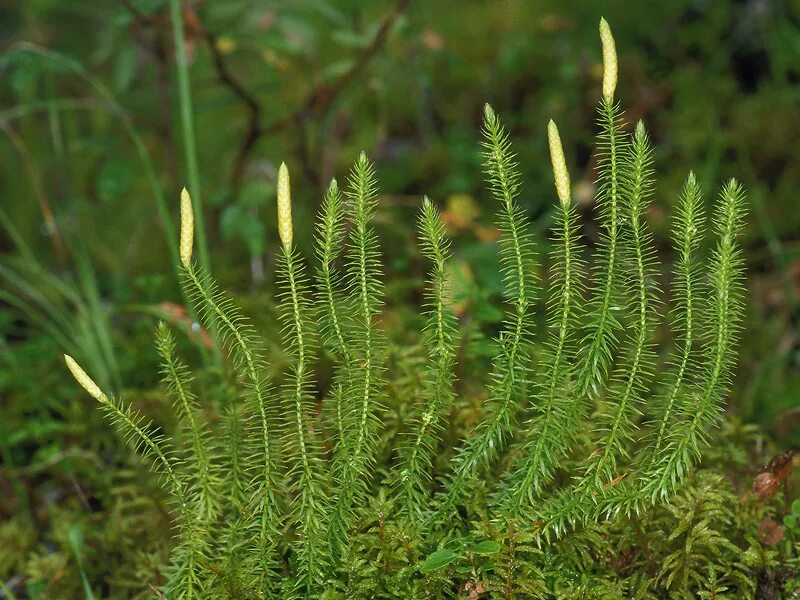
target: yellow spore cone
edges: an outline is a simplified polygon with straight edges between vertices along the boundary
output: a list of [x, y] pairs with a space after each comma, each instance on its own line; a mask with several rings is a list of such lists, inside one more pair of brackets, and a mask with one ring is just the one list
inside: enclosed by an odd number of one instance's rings
[[548, 139], [555, 185], [560, 202], [564, 206], [570, 205], [570, 180], [567, 168], [561, 140], [557, 126], [551, 118], [548, 124]]
[[286, 246], [292, 245], [293, 235], [290, 181], [288, 169], [285, 163], [281, 163], [278, 171], [277, 184], [277, 210], [279, 235], [282, 243]]
[[185, 187], [181, 193], [181, 218], [180, 241], [179, 252], [180, 250], [180, 259], [184, 267], [188, 267], [191, 261], [193, 246], [194, 222], [192, 203], [191, 197]]
[[108, 400], [99, 387], [78, 364], [71, 356], [65, 354], [64, 359], [70, 371], [77, 382], [94, 398], [99, 401], [104, 402]]
[[603, 97], [607, 100], [613, 100], [618, 77], [618, 65], [614, 39], [607, 21], [601, 17], [599, 28], [600, 37], [602, 45], [603, 61]]

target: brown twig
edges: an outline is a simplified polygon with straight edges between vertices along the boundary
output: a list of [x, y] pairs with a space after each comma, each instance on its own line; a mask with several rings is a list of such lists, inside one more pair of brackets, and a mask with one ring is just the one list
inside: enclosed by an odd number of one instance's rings
[[341, 93], [353, 80], [357, 78], [384, 44], [395, 22], [405, 9], [410, 0], [398, 0], [384, 19], [370, 43], [350, 68], [338, 78], [331, 83], [321, 83], [312, 90], [304, 104], [294, 113], [288, 117], [279, 120], [265, 128], [261, 135], [270, 133], [283, 126], [287, 119], [291, 121], [304, 121], [324, 113]]
[[121, 0], [121, 3], [136, 19], [149, 24], [156, 20], [152, 17], [143, 13], [129, 0]]
[[160, 591], [150, 583], [148, 582], [147, 584], [150, 590], [157, 598], [161, 599], [166, 600], [166, 596]]
[[246, 107], [249, 114], [247, 132], [238, 149], [233, 164], [230, 180], [231, 189], [236, 190], [240, 187], [244, 172], [249, 156], [260, 136], [261, 122], [261, 106], [253, 95], [248, 92], [245, 88], [234, 76], [228, 67], [219, 48], [217, 37], [212, 33], [206, 30], [202, 33], [210, 52], [213, 64], [219, 80], [234, 93]]
[[[247, 130], [234, 158], [229, 179], [231, 188], [235, 193], [240, 188], [248, 161], [258, 141], [262, 138], [279, 132], [289, 127], [298, 127], [303, 134], [303, 126], [310, 120], [324, 114], [347, 87], [358, 77], [384, 45], [394, 24], [411, 0], [398, 0], [384, 18], [371, 41], [348, 70], [331, 82], [321, 82], [310, 90], [304, 102], [293, 112], [266, 125], [262, 123], [262, 109], [257, 99], [236, 77], [227, 64], [219, 47], [217, 35], [202, 27], [200, 32], [209, 50], [218, 80], [234, 94], [245, 106], [248, 112], [248, 121]], [[121, 0], [124, 4], [143, 25], [157, 26], [157, 19], [143, 14], [128, 0]], [[315, 172], [310, 163], [309, 148], [301, 147], [306, 176], [312, 179], [316, 178]]]
[[[129, 27], [133, 39], [154, 58], [156, 69], [156, 90], [160, 107], [169, 107], [171, 102], [170, 89], [170, 50], [172, 46], [170, 21], [167, 16], [157, 13], [150, 15], [143, 13], [129, 0], [121, 0], [121, 4], [131, 13], [133, 19]], [[172, 117], [169, 110], [159, 110], [157, 114], [157, 131], [163, 145], [167, 173], [174, 174], [179, 172], [172, 126]], [[154, 38], [149, 38], [146, 34], [152, 31]]]
[[60, 261], [64, 261], [66, 257], [66, 249], [53, 212], [43, 186], [41, 178], [32, 160], [25, 144], [10, 125], [4, 121], [0, 121], [0, 128], [4, 131], [16, 150], [27, 172], [40, 208], [46, 231], [52, 242], [56, 255]]

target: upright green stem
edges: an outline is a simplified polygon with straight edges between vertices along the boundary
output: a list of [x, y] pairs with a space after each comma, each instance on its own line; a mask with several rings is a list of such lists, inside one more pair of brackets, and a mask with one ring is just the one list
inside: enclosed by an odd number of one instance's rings
[[379, 354], [381, 341], [380, 334], [375, 328], [374, 318], [380, 307], [382, 292], [378, 268], [380, 257], [377, 239], [371, 226], [377, 195], [374, 170], [363, 152], [353, 169], [347, 194], [353, 226], [349, 236], [349, 249], [347, 255], [349, 306], [352, 310], [345, 332], [350, 349], [351, 363], [344, 372], [344, 380], [335, 382], [346, 386], [342, 400], [343, 436], [337, 443], [335, 451], [338, 474], [335, 507], [329, 531], [335, 555], [341, 554], [354, 514], [354, 500], [364, 497], [371, 468], [374, 463], [379, 422], [376, 412], [382, 366]]
[[296, 470], [299, 487], [298, 494], [294, 501], [294, 512], [301, 534], [302, 549], [298, 553], [298, 578], [294, 591], [300, 592], [306, 597], [312, 597], [322, 578], [322, 562], [320, 537], [321, 525], [324, 519], [322, 512], [322, 489], [319, 485], [318, 471], [315, 467], [315, 459], [318, 455], [312, 437], [308, 401], [308, 386], [313, 375], [310, 371], [308, 362], [312, 355], [311, 341], [306, 319], [307, 307], [301, 295], [301, 287], [303, 283], [302, 264], [296, 264], [297, 258], [291, 244], [283, 244], [285, 267], [283, 274], [291, 303], [291, 309], [285, 317], [287, 336], [287, 345], [294, 350], [293, 382], [289, 382], [292, 397], [290, 422], [289, 427], [294, 429], [295, 445], [292, 454], [297, 463], [292, 471]]
[[679, 254], [676, 276], [677, 302], [679, 302], [678, 319], [683, 325], [683, 345], [677, 373], [666, 397], [665, 408], [659, 424], [650, 464], [656, 461], [664, 449], [668, 426], [672, 423], [674, 408], [685, 388], [685, 379], [690, 370], [690, 358], [694, 340], [694, 312], [696, 279], [693, 264], [693, 252], [698, 245], [702, 226], [702, 216], [700, 212], [700, 189], [692, 172], [684, 185], [679, 212], [678, 224], [675, 229], [675, 245]]
[[[362, 371], [364, 375], [364, 381], [360, 414], [360, 423], [353, 458], [355, 462], [360, 458], [365, 435], [370, 403], [372, 384], [372, 364], [373, 350], [371, 321], [372, 317], [372, 309], [369, 297], [367, 259], [366, 249], [362, 244], [358, 249], [359, 283], [361, 316], [364, 324], [364, 354]], [[360, 222], [356, 225], [359, 229], [359, 239], [366, 239], [366, 232], [362, 230], [366, 228], [366, 222]]]
[[337, 358], [338, 366], [331, 394], [334, 401], [337, 438], [342, 441], [344, 435], [343, 412], [342, 401], [343, 387], [349, 387], [351, 358], [340, 318], [340, 309], [334, 286], [334, 261], [340, 251], [340, 244], [343, 236], [342, 219], [342, 197], [335, 179], [333, 179], [324, 198], [317, 229], [316, 252], [319, 262], [316, 274], [317, 283], [320, 290], [319, 309], [319, 320], [324, 346]]
[[534, 493], [538, 493], [543, 485], [549, 481], [557, 465], [557, 461], [569, 446], [570, 432], [564, 432], [560, 424], [565, 416], [559, 409], [558, 389], [564, 382], [566, 365], [565, 357], [571, 324], [574, 320], [573, 307], [579, 293], [576, 289], [576, 262], [578, 258], [572, 254], [578, 250], [573, 214], [568, 204], [562, 203], [559, 227], [562, 235], [563, 249], [557, 254], [563, 263], [558, 301], [557, 332], [554, 342], [554, 348], [542, 405], [541, 419], [536, 423], [526, 444], [520, 469], [524, 474], [510, 489], [504, 500], [512, 510], [519, 510], [526, 497], [532, 502]]
[[293, 395], [296, 425], [303, 477], [313, 479], [305, 440], [308, 425], [305, 421], [305, 411], [303, 405], [303, 399], [305, 392], [307, 364], [306, 357], [305, 329], [301, 312], [299, 293], [297, 287], [294, 251], [290, 246], [283, 246], [286, 265], [286, 275], [292, 303], [292, 324], [297, 353], [297, 359], [294, 378]]
[[524, 394], [519, 389], [527, 383], [526, 370], [528, 337], [530, 333], [528, 321], [533, 289], [532, 252], [529, 234], [526, 230], [528, 222], [515, 200], [519, 190], [519, 171], [505, 130], [491, 107], [486, 105], [484, 111], [484, 131], [485, 165], [487, 180], [493, 196], [502, 203], [504, 210], [500, 220], [501, 266], [506, 285], [506, 294], [513, 306], [508, 315], [501, 337], [501, 350], [492, 372], [493, 381], [489, 394], [488, 408], [492, 416], [479, 425], [472, 436], [467, 439], [454, 460], [455, 466], [438, 512], [453, 511], [458, 501], [464, 496], [478, 469], [491, 463], [504, 448], [519, 410], [520, 401]]
[[703, 381], [693, 395], [693, 413], [688, 421], [679, 426], [677, 440], [648, 482], [651, 497], [663, 497], [673, 490], [699, 456], [701, 447], [708, 444], [705, 432], [706, 428], [715, 423], [719, 415], [718, 399], [725, 390], [735, 359], [734, 346], [741, 316], [741, 305], [739, 281], [742, 276], [742, 266], [736, 239], [741, 227], [743, 212], [743, 189], [734, 179], [722, 189], [715, 219], [719, 239], [711, 260], [710, 293], [711, 340], [703, 351], [708, 358], [704, 370]]
[[634, 240], [636, 271], [637, 303], [636, 336], [635, 349], [632, 362], [627, 368], [624, 390], [619, 399], [611, 426], [602, 451], [594, 468], [594, 479], [596, 487], [609, 483], [616, 467], [616, 449], [621, 447], [621, 438], [625, 435], [622, 430], [631, 426], [630, 417], [626, 414], [637, 399], [636, 387], [639, 383], [646, 346], [648, 332], [647, 323], [648, 300], [645, 279], [645, 271], [640, 220], [640, 215], [636, 212], [632, 216], [632, 233]]
[[[125, 131], [133, 144], [154, 197], [158, 214], [165, 232], [167, 244], [174, 265], [178, 265], [179, 261], [177, 243], [174, 237], [174, 225], [153, 165], [150, 159], [143, 141], [134, 127], [129, 115], [107, 87], [88, 73], [81, 64], [70, 58], [42, 47], [26, 42], [21, 42], [13, 48], [45, 58], [55, 64], [68, 69], [77, 75], [91, 86], [100, 98], [106, 102], [113, 113], [118, 116]], [[61, 111], [72, 107], [68, 105], [61, 106], [48, 103], [40, 108], [53, 108], [58, 107]], [[30, 110], [40, 110], [38, 105], [31, 108], [21, 109], [13, 115], [26, 114]]]
[[[254, 466], [250, 488], [253, 492], [257, 506], [256, 510], [260, 515], [260, 525], [256, 542], [260, 553], [259, 561], [262, 574], [263, 586], [271, 585], [269, 575], [272, 571], [272, 564], [276, 544], [274, 534], [278, 525], [277, 501], [276, 494], [278, 474], [278, 459], [272, 453], [272, 427], [268, 413], [269, 397], [264, 365], [259, 361], [249, 332], [240, 325], [241, 318], [228, 311], [229, 305], [220, 305], [224, 300], [214, 295], [215, 285], [209, 275], [201, 270], [200, 275], [192, 263], [188, 263], [184, 269], [187, 284], [194, 290], [194, 297], [198, 304], [204, 307], [208, 322], [215, 324], [227, 346], [236, 356], [235, 364], [249, 387], [255, 403], [259, 422], [260, 446], [254, 457], [257, 462]], [[238, 464], [242, 456], [233, 456], [231, 461]]]
[[453, 346], [453, 313], [446, 306], [446, 263], [449, 256], [448, 244], [443, 223], [440, 216], [427, 197], [424, 200], [420, 221], [420, 235], [423, 255], [433, 263], [430, 279], [430, 289], [426, 294], [428, 309], [425, 341], [428, 351], [427, 384], [424, 390], [425, 405], [421, 415], [414, 422], [413, 440], [402, 452], [401, 472], [399, 481], [404, 499], [404, 509], [411, 525], [416, 526], [429, 504], [429, 493], [427, 485], [433, 457], [438, 445], [442, 413], [453, 401], [453, 366], [455, 354]]
[[609, 428], [600, 443], [600, 451], [593, 466], [594, 485], [598, 487], [610, 484], [616, 475], [618, 459], [625, 456], [624, 441], [630, 438], [630, 433], [634, 426], [634, 416], [638, 411], [637, 406], [642, 403], [641, 391], [645, 383], [649, 363], [648, 340], [650, 333], [649, 313], [652, 304], [648, 278], [649, 265], [648, 256], [652, 253], [642, 216], [652, 189], [651, 151], [645, 128], [640, 121], [623, 157], [624, 185], [622, 202], [625, 210], [623, 214], [630, 219], [630, 229], [622, 244], [623, 252], [633, 258], [634, 266], [629, 285], [634, 286], [636, 313], [631, 327], [634, 341], [630, 359], [622, 364], [622, 371], [614, 380], [624, 381], [623, 387], [617, 398], [617, 403]]
[[620, 149], [618, 116], [619, 112], [612, 99], [607, 99], [602, 102], [600, 110], [607, 154], [602, 158], [604, 171], [601, 178], [602, 214], [603, 226], [606, 230], [607, 254], [605, 258], [605, 279], [603, 283], [600, 302], [593, 320], [590, 345], [585, 355], [578, 381], [576, 408], [580, 408], [581, 400], [601, 383], [605, 376], [611, 358], [604, 352], [613, 340], [613, 330], [618, 326], [612, 314], [612, 306], [617, 278], [616, 268], [619, 210], [619, 179], [618, 166]]

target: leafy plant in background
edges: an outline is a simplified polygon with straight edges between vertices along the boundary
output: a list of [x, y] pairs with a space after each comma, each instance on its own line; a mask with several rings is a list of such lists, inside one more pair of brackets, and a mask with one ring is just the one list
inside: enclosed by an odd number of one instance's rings
[[[518, 202], [520, 174], [507, 134], [488, 104], [484, 113], [484, 170], [492, 196], [499, 203], [500, 261], [509, 308], [496, 347], [482, 418], [465, 437], [444, 469], [436, 469], [448, 412], [454, 402], [456, 321], [448, 300], [449, 245], [440, 214], [425, 198], [418, 224], [423, 253], [432, 264], [428, 288], [421, 400], [397, 449], [382, 447], [382, 405], [387, 404], [387, 357], [392, 349], [379, 324], [383, 290], [380, 244], [372, 224], [378, 196], [374, 168], [362, 152], [342, 191], [334, 179], [328, 189], [317, 226], [317, 266], [312, 287], [294, 243], [288, 170], [283, 164], [278, 174], [277, 200], [281, 255], [278, 270], [289, 371], [278, 386], [267, 377], [264, 343], [206, 270], [192, 262], [194, 224], [191, 197], [184, 191], [181, 201], [182, 286], [230, 358], [238, 390], [227, 399], [220, 424], [203, 420], [188, 370], [178, 358], [169, 328], [158, 327], [157, 343], [187, 444], [176, 448], [131, 408], [104, 393], [70, 356], [65, 359], [73, 375], [141, 454], [149, 456], [173, 501], [179, 534], [165, 589], [168, 598], [237, 597], [451, 597], [460, 590], [474, 597], [486, 592], [496, 597], [613, 595], [614, 584], [581, 580], [587, 561], [585, 548], [597, 546], [596, 525], [612, 517], [634, 518], [649, 507], [672, 498], [699, 459], [727, 391], [741, 315], [741, 260], [737, 240], [744, 213], [742, 188], [734, 180], [722, 187], [711, 222], [717, 241], [705, 267], [696, 256], [704, 232], [699, 187], [693, 175], [687, 178], [672, 231], [677, 255], [672, 322], [679, 338], [664, 369], [656, 355], [657, 295], [655, 253], [644, 215], [654, 188], [649, 138], [641, 122], [627, 135], [616, 98], [617, 58], [609, 25], [600, 20], [604, 62], [603, 97], [599, 106], [599, 207], [601, 238], [588, 275], [561, 140], [552, 120], [548, 132], [558, 202], [547, 304], [551, 332], [537, 332], [534, 314], [540, 292], [533, 235]], [[702, 589], [718, 593], [720, 576], [747, 590], [727, 572], [718, 573], [678, 551], [654, 574], [616, 585], [643, 595], [656, 586], [685, 595]], [[336, 369], [319, 405], [314, 398], [313, 367], [319, 347], [332, 357]], [[715, 555], [725, 544], [701, 527], [686, 526]], [[723, 508], [712, 484], [703, 503]], [[394, 454], [388, 472], [377, 470], [383, 453]], [[713, 511], [709, 518], [728, 522]]]
[[15, 260], [4, 260], [0, 262], [0, 276], [8, 289], [0, 289], [0, 300], [21, 311], [32, 324], [41, 328], [64, 348], [85, 358], [97, 373], [98, 379], [106, 385], [120, 386], [116, 357], [111, 346], [107, 316], [102, 309], [95, 276], [84, 250], [70, 246], [70, 253], [74, 256], [79, 278], [80, 287], [71, 285], [50, 272], [37, 258], [19, 234], [4, 211], [0, 209], [0, 226], [14, 242], [19, 252], [19, 258]]
[[791, 512], [783, 517], [783, 524], [796, 536], [800, 535], [800, 500], [795, 500], [791, 505]]

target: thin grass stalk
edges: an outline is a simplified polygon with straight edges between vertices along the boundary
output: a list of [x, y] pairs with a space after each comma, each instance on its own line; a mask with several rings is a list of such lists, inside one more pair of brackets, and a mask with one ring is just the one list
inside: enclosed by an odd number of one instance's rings
[[[12, 50], [30, 53], [39, 56], [76, 74], [87, 83], [109, 106], [120, 119], [124, 129], [133, 144], [147, 180], [150, 186], [172, 259], [173, 264], [179, 265], [177, 244], [173, 237], [174, 225], [154, 168], [142, 139], [134, 127], [130, 118], [125, 109], [114, 97], [108, 88], [101, 82], [90, 75], [80, 63], [59, 53], [28, 42], [21, 42], [12, 46]], [[44, 104], [42, 108], [47, 109], [49, 104]], [[176, 274], [180, 273], [176, 268]]]
[[176, 64], [183, 148], [188, 186], [191, 190], [194, 206], [194, 214], [196, 222], [196, 230], [198, 258], [203, 271], [209, 271], [209, 258], [205, 234], [200, 179], [197, 159], [189, 71], [186, 53], [183, 18], [179, 0], [170, 0], [169, 4], [173, 35]]

